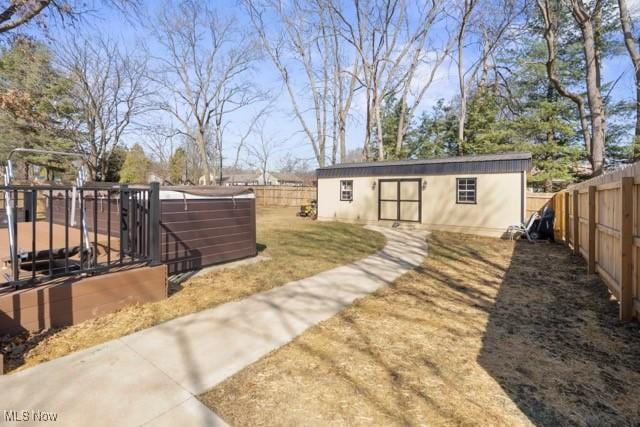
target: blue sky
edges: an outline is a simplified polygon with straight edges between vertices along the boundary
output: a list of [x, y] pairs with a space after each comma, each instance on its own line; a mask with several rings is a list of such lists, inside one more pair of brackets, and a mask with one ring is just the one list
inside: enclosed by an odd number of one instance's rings
[[[288, 154], [297, 157], [310, 160], [310, 167], [316, 166], [311, 147], [300, 130], [300, 126], [291, 112], [291, 105], [288, 97], [283, 89], [272, 63], [267, 58], [256, 63], [250, 79], [259, 87], [266, 88], [278, 95], [274, 102], [274, 110], [266, 125], [266, 133], [280, 142], [271, 162], [271, 168], [278, 168], [280, 158]], [[97, 16], [86, 18], [86, 22], [71, 31], [62, 31], [54, 29], [52, 46], [55, 50], [56, 40], [71, 35], [81, 27], [88, 36], [98, 32], [109, 36], [134, 53], [142, 39], [146, 42], [154, 55], [162, 55], [147, 35], [147, 30], [133, 19], [128, 20], [117, 11], [105, 9], [97, 9]], [[629, 60], [626, 54], [606, 60], [603, 69], [604, 81], [617, 79], [622, 75], [612, 94], [614, 99], [634, 99], [633, 71]], [[426, 95], [416, 116], [422, 111], [429, 109], [441, 98], [447, 100], [457, 96], [457, 85], [456, 64], [452, 62], [445, 62], [438, 72], [435, 80]], [[364, 98], [360, 95], [355, 100], [347, 134], [347, 144], [349, 149], [361, 148], [364, 132]], [[233, 155], [238, 138], [247, 128], [249, 120], [254, 114], [248, 109], [232, 116], [227, 136], [224, 156], [229, 162]], [[215, 1], [215, 7], [227, 15], [235, 15], [241, 25], [249, 27], [249, 23], [238, 3], [233, 0]], [[162, 2], [147, 0], [143, 8], [151, 11]], [[640, 0], [631, 0], [631, 6], [634, 11], [640, 10]], [[131, 144], [140, 140], [140, 135], [131, 135], [127, 142]], [[473, 61], [473, 48], [471, 48], [468, 63]], [[262, 107], [255, 105], [254, 110]], [[298, 87], [301, 92], [305, 89]]]

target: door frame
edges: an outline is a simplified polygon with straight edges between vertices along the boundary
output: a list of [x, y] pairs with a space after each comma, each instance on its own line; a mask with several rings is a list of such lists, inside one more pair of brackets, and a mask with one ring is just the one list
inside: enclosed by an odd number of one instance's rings
[[[412, 222], [421, 223], [422, 219], [422, 178], [400, 178], [398, 179], [378, 179], [378, 220], [400, 221], [405, 222]], [[418, 220], [402, 220], [400, 214], [402, 202], [409, 202], [413, 203], [418, 202]], [[418, 200], [405, 200], [401, 199], [401, 182], [416, 182], [418, 185]], [[386, 199], [381, 199], [381, 187], [383, 182], [397, 182], [397, 196], [396, 200]], [[396, 202], [396, 211], [397, 219], [393, 219], [381, 218], [381, 202]]]

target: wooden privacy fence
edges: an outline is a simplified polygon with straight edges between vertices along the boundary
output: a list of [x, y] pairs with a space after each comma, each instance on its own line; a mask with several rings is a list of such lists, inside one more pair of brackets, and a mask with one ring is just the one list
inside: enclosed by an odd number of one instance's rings
[[555, 193], [546, 193], [528, 192], [527, 195], [526, 211], [525, 220], [527, 220], [533, 213], [538, 212], [545, 207], [552, 198], [554, 197]]
[[312, 186], [254, 186], [253, 189], [255, 193], [257, 206], [293, 206], [298, 207], [303, 204], [307, 203], [317, 198], [316, 188]]
[[629, 320], [634, 317], [640, 318], [640, 162], [617, 171], [571, 186], [566, 190], [556, 193], [549, 203], [556, 212], [555, 236], [570, 246], [575, 254], [579, 254], [587, 260], [589, 274], [598, 273], [609, 289], [619, 302], [621, 320]]

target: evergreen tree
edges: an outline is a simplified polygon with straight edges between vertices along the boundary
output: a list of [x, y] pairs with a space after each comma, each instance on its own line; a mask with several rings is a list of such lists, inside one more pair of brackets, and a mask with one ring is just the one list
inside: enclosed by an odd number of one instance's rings
[[113, 151], [109, 160], [107, 171], [105, 177], [105, 182], [120, 182], [120, 172], [123, 167], [126, 158], [129, 151], [124, 147], [117, 146]]
[[[6, 158], [10, 150], [18, 147], [64, 151], [70, 150], [73, 145], [74, 132], [70, 122], [75, 110], [69, 96], [71, 81], [56, 71], [52, 64], [51, 54], [46, 46], [23, 37], [14, 39], [11, 45], [0, 52], [0, 156]], [[26, 157], [22, 167], [17, 171], [25, 180], [29, 178], [29, 164], [44, 166], [48, 169], [61, 170], [69, 166], [66, 160], [43, 155], [31, 155]]]
[[180, 147], [173, 153], [169, 160], [169, 179], [173, 184], [184, 183], [187, 178], [187, 155], [184, 149]]
[[451, 107], [445, 104], [444, 100], [440, 98], [430, 112], [424, 112], [418, 121], [417, 125], [410, 132], [406, 143], [409, 153], [409, 157], [416, 158], [430, 158], [441, 157], [449, 155], [456, 155], [458, 142], [457, 135], [458, 118], [454, 115]]
[[[394, 97], [390, 97], [384, 104], [381, 112], [382, 116], [382, 125], [383, 133], [382, 137], [383, 145], [385, 151], [384, 158], [390, 160], [400, 158], [407, 158], [410, 152], [407, 147], [403, 147], [403, 150], [398, 157], [395, 152], [395, 145], [400, 116], [402, 113], [401, 103]], [[369, 151], [371, 158], [378, 158], [379, 137], [375, 128], [371, 140]], [[405, 121], [409, 121], [408, 115], [405, 111]]]
[[151, 167], [151, 162], [147, 157], [142, 146], [138, 144], [134, 144], [128, 152], [119, 174], [120, 176], [119, 183], [138, 184], [142, 184], [146, 183], [148, 174]]

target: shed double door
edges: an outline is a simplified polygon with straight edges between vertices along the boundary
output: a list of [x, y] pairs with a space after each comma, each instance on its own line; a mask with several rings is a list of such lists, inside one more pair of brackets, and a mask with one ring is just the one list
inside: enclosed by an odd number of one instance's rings
[[379, 197], [379, 220], [385, 220], [415, 222], [421, 222], [421, 179], [381, 179], [378, 181]]

